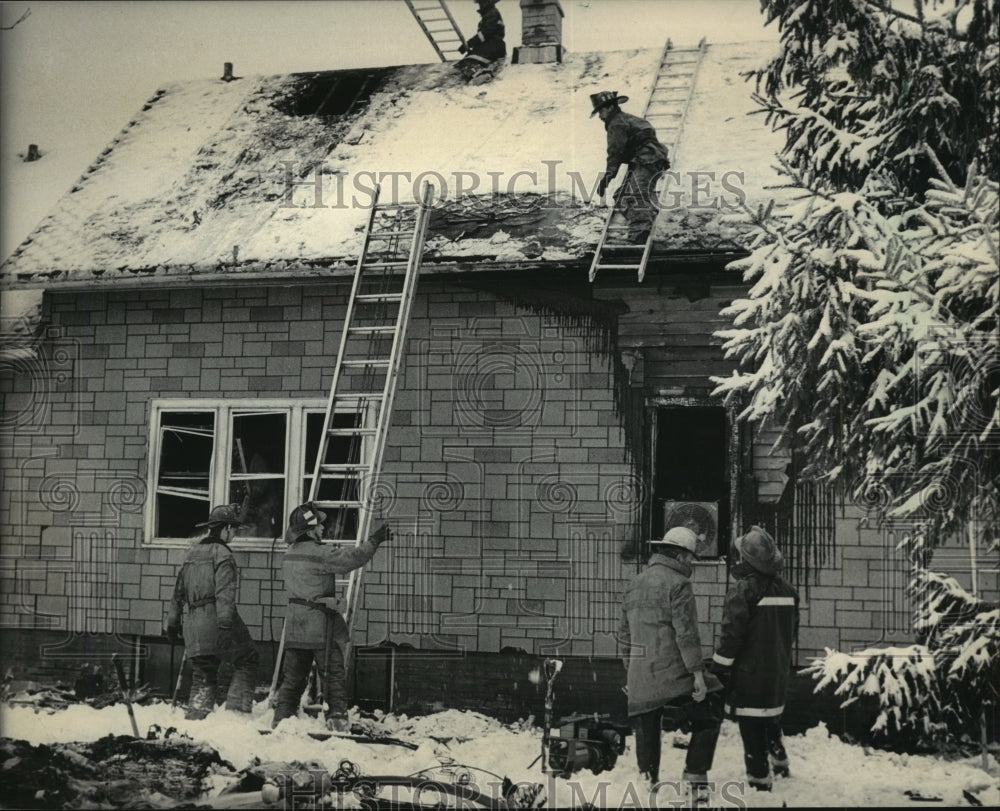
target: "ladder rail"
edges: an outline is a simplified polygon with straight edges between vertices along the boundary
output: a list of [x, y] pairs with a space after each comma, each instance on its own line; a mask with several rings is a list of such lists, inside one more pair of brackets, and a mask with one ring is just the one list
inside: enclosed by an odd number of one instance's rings
[[[392, 407], [402, 362], [406, 328], [409, 322], [430, 218], [430, 205], [433, 189], [430, 183], [425, 182], [421, 195], [410, 251], [400, 309], [397, 316], [397, 326], [390, 355], [392, 363], [384, 381], [382, 404], [378, 414], [366, 491], [359, 500], [363, 503], [364, 520], [359, 515], [359, 530], [363, 525], [365, 532], [359, 532], [359, 539], [366, 539], [373, 509], [372, 500], [375, 485], [381, 473], [381, 466], [392, 413]], [[345, 621], [350, 635], [358, 605], [363, 567], [351, 572], [345, 599], [348, 612]], [[348, 640], [348, 651], [353, 646]]]
[[336, 407], [337, 393], [354, 310], [356, 297], [361, 283], [363, 261], [367, 253], [371, 232], [376, 215], [378, 201], [381, 190], [380, 184], [375, 190], [370, 214], [358, 260], [346, 311], [343, 330], [337, 356], [321, 434], [309, 493], [309, 501], [316, 501], [320, 484], [320, 472], [328, 447], [328, 432], [332, 425]]
[[[435, 22], [447, 20], [451, 27], [431, 30], [419, 12], [432, 9], [429, 7], [418, 9], [414, 4], [413, 0], [404, 0], [412, 14], [442, 62], [449, 61], [448, 57], [441, 47], [441, 43], [448, 42], [458, 42], [461, 46], [466, 46], [466, 41], [458, 25], [444, 0], [437, 0], [438, 8], [433, 9], [436, 13], [438, 9], [445, 14], [445, 18], [433, 18]], [[439, 33], [455, 34], [454, 38], [444, 38], [439, 41], [435, 35]], [[461, 52], [457, 47], [456, 52]]]
[[[674, 51], [672, 41], [668, 38], [660, 55], [657, 69], [643, 108], [643, 116], [648, 120], [653, 117], [672, 117], [680, 119], [665, 131], [673, 134], [669, 143], [663, 141], [671, 160], [676, 161], [677, 153], [696, 86], [698, 74], [707, 48], [707, 40], [703, 36], [696, 49], [686, 49], [678, 52], [696, 51], [695, 58], [682, 64], [694, 64], [690, 73], [683, 74], [687, 79], [687, 87], [683, 99], [653, 102], [667, 76], [668, 60]], [[606, 216], [602, 232], [597, 243], [587, 279], [592, 283], [601, 267], [608, 267], [602, 262], [608, 235], [616, 216], [624, 218], [624, 213], [619, 210], [621, 195], [625, 193], [630, 179], [631, 170], [627, 168], [621, 184], [618, 188], [614, 202]], [[636, 263], [620, 263], [621, 268], [634, 268], [637, 272], [637, 282], [643, 282], [652, 248], [652, 228]], [[669, 112], [651, 113], [650, 109], [654, 103], [667, 106], [679, 104], [680, 112]]]

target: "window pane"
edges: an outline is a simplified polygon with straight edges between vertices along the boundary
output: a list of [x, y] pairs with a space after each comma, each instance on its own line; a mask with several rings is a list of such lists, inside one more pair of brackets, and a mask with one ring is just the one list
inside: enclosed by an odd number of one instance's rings
[[248, 525], [238, 531], [239, 537], [274, 539], [282, 534], [285, 509], [285, 472], [287, 414], [283, 412], [233, 414], [232, 419], [232, 447], [229, 494], [230, 502], [241, 505], [241, 517]]
[[230, 503], [241, 504], [240, 518], [248, 525], [238, 530], [238, 537], [273, 539], [282, 535], [284, 530], [285, 483], [283, 479], [261, 479], [255, 480], [231, 481], [229, 495]]
[[164, 412], [160, 418], [159, 460], [156, 499], [156, 537], [189, 538], [198, 531], [194, 525], [207, 518], [209, 511], [211, 461], [214, 450], [215, 416], [210, 412]]
[[232, 474], [262, 474], [283, 475], [285, 470], [285, 444], [287, 415], [283, 413], [269, 413], [265, 414], [235, 414], [232, 419], [233, 440], [231, 470]]

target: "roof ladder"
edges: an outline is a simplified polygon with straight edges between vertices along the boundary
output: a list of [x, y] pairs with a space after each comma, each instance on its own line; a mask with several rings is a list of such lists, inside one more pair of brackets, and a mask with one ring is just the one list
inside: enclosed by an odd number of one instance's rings
[[[696, 84], [697, 75], [707, 47], [706, 40], [702, 39], [696, 49], [674, 49], [668, 38], [642, 115], [655, 128], [658, 138], [667, 148], [671, 162], [676, 165], [677, 151]], [[630, 244], [619, 237], [628, 232], [629, 227], [618, 195], [606, 218], [589, 273], [589, 280], [593, 282], [599, 270], [635, 270], [639, 282], [643, 281], [652, 246], [654, 227], [644, 244]], [[619, 190], [627, 187], [628, 173], [627, 169]]]
[[[385, 444], [390, 425], [393, 400], [406, 345], [405, 336], [414, 300], [431, 211], [432, 185], [424, 183], [419, 203], [378, 204], [380, 187], [375, 194], [346, 309], [343, 330], [315, 459], [308, 460], [313, 465], [308, 498], [328, 515], [323, 542], [357, 547], [369, 537], [373, 513], [377, 508], [377, 488]], [[363, 567], [337, 579], [337, 592], [343, 599], [345, 623], [350, 631], [358, 609]], [[283, 626], [271, 689], [273, 703], [280, 671], [286, 630]]]
[[461, 54], [459, 47], [465, 45], [465, 40], [447, 5], [445, 0], [405, 0], [406, 4], [442, 61], [459, 58]]

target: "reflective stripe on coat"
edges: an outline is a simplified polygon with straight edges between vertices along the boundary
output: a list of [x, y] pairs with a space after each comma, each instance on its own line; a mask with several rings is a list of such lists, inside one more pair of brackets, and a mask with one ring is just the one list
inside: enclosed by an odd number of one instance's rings
[[793, 647], [798, 628], [799, 597], [795, 589], [779, 576], [767, 576], [743, 564], [733, 569], [737, 576], [745, 575], [730, 588], [725, 599], [720, 641], [713, 657], [715, 664], [732, 668], [727, 702], [728, 709], [737, 716], [754, 717], [774, 717], [782, 714], [791, 672]]
[[336, 576], [347, 573], [362, 566], [370, 560], [377, 548], [369, 539], [357, 546], [348, 547], [316, 541], [304, 535], [301, 540], [292, 543], [284, 554], [282, 566], [287, 598], [296, 600], [288, 606], [285, 638], [287, 647], [316, 650], [320, 650], [326, 647], [326, 624], [328, 619], [335, 623], [333, 634], [336, 641], [342, 644], [348, 640], [348, 630], [342, 616], [336, 611], [323, 607], [303, 604], [297, 601], [311, 602], [321, 598], [337, 596]]

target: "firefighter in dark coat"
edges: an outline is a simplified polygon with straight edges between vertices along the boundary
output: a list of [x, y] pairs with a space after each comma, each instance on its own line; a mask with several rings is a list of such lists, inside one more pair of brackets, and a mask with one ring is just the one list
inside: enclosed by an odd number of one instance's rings
[[[214, 507], [207, 521], [196, 526], [208, 528], [208, 534], [189, 550], [178, 574], [167, 620], [167, 634], [173, 644], [183, 633], [186, 656], [192, 667], [192, 687], [185, 717], [190, 720], [204, 719], [215, 707], [219, 668], [223, 662], [232, 664], [233, 673], [226, 699], [226, 709], [251, 713], [259, 657], [249, 631], [237, 611], [238, 569], [234, 556], [228, 545], [243, 522], [239, 518], [239, 504]], [[187, 613], [182, 622], [182, 610], [186, 604]]]
[[661, 729], [690, 727], [692, 734], [685, 762], [684, 779], [698, 796], [706, 788], [723, 716], [720, 682], [713, 675], [705, 673], [694, 595], [690, 580], [697, 542], [694, 532], [684, 527], [673, 527], [659, 540], [652, 542], [648, 566], [629, 583], [624, 596], [619, 638], [626, 652], [628, 712], [635, 735], [637, 764], [640, 772], [653, 784], [658, 783], [661, 751]]
[[605, 172], [597, 188], [598, 195], [603, 196], [608, 186], [616, 176], [622, 163], [628, 165], [628, 175], [619, 195], [619, 204], [629, 223], [628, 243], [644, 245], [650, 234], [657, 214], [656, 185], [660, 177], [670, 166], [667, 149], [657, 138], [655, 130], [646, 120], [622, 111], [619, 105], [629, 99], [609, 90], [590, 95], [593, 106], [591, 117], [598, 114], [605, 125], [607, 137], [607, 160]]
[[772, 783], [768, 758], [776, 776], [789, 776], [789, 767], [780, 725], [792, 664], [792, 651], [798, 628], [799, 597], [795, 589], [779, 575], [783, 558], [772, 537], [762, 528], [755, 526], [735, 542], [741, 560], [731, 571], [738, 580], [726, 594], [720, 640], [713, 657], [713, 670], [728, 687], [726, 711], [737, 719], [743, 741], [748, 784], [759, 790], [770, 791]]
[[499, 11], [496, 7], [497, 0], [476, 0], [480, 17], [476, 35], [469, 39], [465, 45], [459, 47], [459, 52], [465, 54], [464, 58], [458, 62], [457, 66], [467, 81], [473, 81], [479, 78], [491, 78], [492, 74], [486, 69], [493, 63], [506, 57], [507, 53], [505, 41], [505, 26]]
[[283, 575], [289, 603], [285, 629], [285, 645], [281, 684], [277, 692], [272, 728], [284, 719], [295, 715], [308, 681], [314, 660], [319, 671], [324, 696], [328, 705], [326, 723], [328, 729], [340, 732], [348, 731], [345, 651], [349, 638], [348, 628], [342, 615], [343, 603], [337, 592], [337, 577], [361, 567], [371, 559], [380, 545], [390, 539], [391, 534], [387, 525], [383, 522], [364, 543], [356, 546], [344, 546], [322, 542], [326, 514], [310, 503], [297, 507], [291, 514], [286, 539], [290, 543], [283, 560]]

